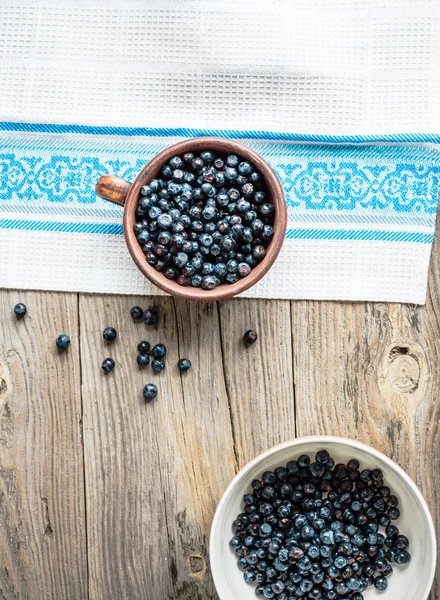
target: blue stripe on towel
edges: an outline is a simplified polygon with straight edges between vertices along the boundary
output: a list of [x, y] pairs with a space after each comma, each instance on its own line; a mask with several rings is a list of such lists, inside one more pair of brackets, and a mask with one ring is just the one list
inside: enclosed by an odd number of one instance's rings
[[440, 144], [440, 134], [428, 133], [409, 133], [362, 135], [328, 135], [293, 133], [286, 133], [273, 131], [243, 130], [232, 130], [174, 127], [167, 128], [108, 126], [97, 126], [70, 124], [57, 124], [12, 122], [2, 121], [0, 125], [0, 131], [67, 134], [107, 135], [130, 136], [181, 137], [215, 136], [236, 139], [258, 139], [282, 141], [321, 143], [346, 143], [351, 144], [394, 143], [427, 143]]
[[[389, 231], [357, 229], [309, 229], [296, 228], [287, 230], [285, 239], [298, 240], [336, 240], [365, 241], [406, 242], [425, 244], [432, 244], [434, 233], [429, 233], [398, 231]], [[123, 231], [122, 224], [112, 223], [99, 223], [48, 221], [1, 219], [0, 224], [0, 229], [73, 233], [105, 234], [110, 235], [122, 235]]]

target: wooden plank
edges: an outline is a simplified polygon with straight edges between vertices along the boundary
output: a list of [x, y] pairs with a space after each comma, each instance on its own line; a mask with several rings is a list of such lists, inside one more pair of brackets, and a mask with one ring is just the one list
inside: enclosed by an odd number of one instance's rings
[[[205, 600], [216, 598], [207, 563], [207, 550], [209, 531], [216, 504], [234, 473], [235, 463], [228, 401], [224, 384], [217, 310], [216, 306], [174, 301], [170, 298], [120, 297], [107, 298], [80, 296], [82, 344], [85, 464], [86, 468], [90, 588], [90, 598], [94, 600], [111, 598], [156, 600], [160, 599]], [[168, 350], [167, 368], [158, 376], [148, 367], [142, 370], [136, 364], [136, 346], [141, 339], [165, 343]], [[128, 311], [134, 304], [146, 308], [154, 303], [160, 309], [160, 322], [154, 329], [132, 321]], [[158, 399], [147, 405], [142, 398], [143, 384], [155, 382], [159, 389]], [[106, 345], [102, 339], [102, 328], [112, 325], [118, 330], [118, 339], [114, 345]], [[109, 355], [116, 360], [116, 368], [107, 377], [100, 371], [101, 360]], [[189, 357], [193, 364], [192, 369], [181, 376], [176, 366], [178, 357]]]
[[[51, 599], [64, 600], [87, 600], [87, 573], [81, 420], [80, 378], [78, 343], [77, 294], [0, 291], [0, 596], [4, 600]], [[56, 349], [55, 340], [59, 333], [68, 333], [72, 340], [71, 348], [61, 356]], [[19, 300], [28, 306], [28, 315], [18, 322], [11, 309]]]
[[[261, 452], [276, 444], [295, 437], [295, 405], [292, 366], [292, 350], [290, 308], [290, 301], [267, 300], [235, 299], [221, 304], [220, 311], [224, 368], [234, 430], [236, 456], [240, 468]], [[243, 335], [247, 329], [255, 329], [259, 336], [258, 342], [247, 348], [243, 342]]]
[[[423, 307], [395, 304], [313, 302], [309, 301], [292, 303], [293, 336], [295, 357], [294, 364], [297, 410], [298, 435], [326, 434], [346, 436], [363, 441], [382, 451], [402, 466], [415, 480], [425, 495], [434, 517], [438, 514], [438, 499], [440, 495], [440, 438], [437, 434], [440, 421], [440, 371], [439, 366], [440, 344], [440, 255], [438, 241], [433, 252], [427, 305]], [[439, 597], [438, 580], [431, 595], [432, 600]]]

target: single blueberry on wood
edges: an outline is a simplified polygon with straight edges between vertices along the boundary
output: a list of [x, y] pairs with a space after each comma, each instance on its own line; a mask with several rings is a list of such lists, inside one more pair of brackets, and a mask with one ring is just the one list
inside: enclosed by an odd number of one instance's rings
[[135, 306], [130, 309], [130, 314], [133, 319], [138, 321], [142, 319], [143, 313], [143, 312], [142, 308], [138, 306]]
[[65, 351], [70, 345], [70, 341], [71, 341], [69, 336], [65, 334], [60, 334], [56, 339], [56, 344], [57, 346], [60, 351]]
[[14, 306], [14, 312], [16, 316], [18, 319], [23, 317], [26, 313], [27, 312], [27, 308], [25, 304], [23, 303], [19, 303]]
[[116, 330], [112, 327], [106, 327], [103, 331], [103, 336], [106, 341], [110, 342], [115, 340], [117, 336], [117, 334]]
[[183, 358], [178, 361], [177, 365], [180, 371], [183, 372], [188, 370], [191, 368], [191, 364], [190, 360], [186, 358]]
[[144, 386], [143, 393], [144, 398], [148, 401], [153, 399], [156, 398], [156, 397], [158, 393], [158, 389], [156, 385], [149, 383]]
[[107, 374], [111, 371], [112, 371], [115, 366], [115, 363], [113, 359], [111, 358], [106, 358], [102, 363], [102, 369], [104, 370], [105, 374]]
[[144, 311], [143, 316], [143, 320], [145, 324], [149, 326], [156, 325], [158, 321], [158, 313], [156, 309], [151, 308]]
[[244, 338], [244, 340], [246, 344], [250, 345], [254, 344], [257, 340], [258, 339], [258, 335], [256, 331], [252, 329], [245, 331]]

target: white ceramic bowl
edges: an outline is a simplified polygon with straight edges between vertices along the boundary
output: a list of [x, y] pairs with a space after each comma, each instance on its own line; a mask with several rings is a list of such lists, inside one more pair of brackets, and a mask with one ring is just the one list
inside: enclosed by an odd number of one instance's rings
[[365, 600], [379, 599], [386, 600], [427, 600], [433, 583], [436, 563], [436, 543], [434, 527], [430, 513], [425, 501], [414, 483], [404, 471], [386, 456], [370, 447], [355, 441], [334, 437], [315, 436], [301, 438], [275, 446], [248, 463], [234, 478], [224, 494], [218, 506], [212, 525], [210, 541], [210, 560], [215, 586], [221, 600], [255, 600], [255, 586], [244, 583], [242, 572], [238, 569], [236, 556], [228, 543], [233, 534], [232, 522], [242, 510], [242, 497], [251, 490], [251, 481], [261, 476], [264, 471], [272, 470], [278, 466], [285, 466], [288, 461], [296, 459], [302, 454], [314, 455], [320, 449], [327, 449], [336, 462], [346, 462], [353, 457], [360, 461], [361, 468], [379, 468], [383, 471], [385, 482], [398, 498], [401, 516], [397, 524], [403, 534], [409, 538], [412, 561], [407, 565], [399, 567], [393, 563], [394, 572], [389, 578], [389, 586], [385, 592], [379, 592], [370, 587], [364, 594]]

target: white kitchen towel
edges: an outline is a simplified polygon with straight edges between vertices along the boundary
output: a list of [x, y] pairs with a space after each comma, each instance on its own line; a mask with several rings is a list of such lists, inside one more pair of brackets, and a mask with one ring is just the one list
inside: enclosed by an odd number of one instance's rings
[[434, 231], [440, 175], [440, 156], [436, 146], [440, 141], [440, 0], [130, 0], [2, 0], [0, 4], [0, 286], [117, 293], [155, 293], [131, 263], [121, 233], [121, 209], [96, 198], [93, 189], [98, 176], [107, 171], [132, 179], [144, 163], [161, 149], [183, 137], [211, 134], [241, 139], [260, 152], [273, 165], [285, 189], [290, 221], [281, 257], [266, 278], [246, 294], [255, 297], [306, 298], [424, 302], [430, 252]]

